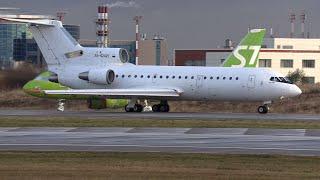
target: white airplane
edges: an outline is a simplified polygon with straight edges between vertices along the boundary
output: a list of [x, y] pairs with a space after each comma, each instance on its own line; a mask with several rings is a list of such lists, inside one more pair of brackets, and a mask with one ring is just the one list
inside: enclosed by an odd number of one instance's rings
[[[258, 109], [258, 113], [266, 113], [270, 110], [268, 106], [273, 101], [288, 97], [294, 97], [301, 94], [301, 90], [282, 75], [267, 69], [255, 68], [202, 67], [151, 66], [138, 66], [128, 63], [129, 56], [126, 50], [115, 48], [85, 48], [78, 44], [63, 27], [61, 22], [56, 20], [34, 20], [12, 19], [2, 18], [5, 20], [27, 23], [47, 63], [49, 71], [55, 73], [50, 79], [73, 89], [69, 90], [48, 90], [44, 92], [47, 94], [64, 95], [84, 95], [101, 96], [112, 99], [130, 99], [130, 103], [125, 108], [125, 112], [142, 112], [143, 106], [138, 103], [138, 100], [143, 99], [159, 100], [161, 102], [152, 107], [154, 112], [169, 112], [170, 108], [167, 101], [179, 101], [183, 100], [202, 101], [251, 101], [262, 102], [262, 104]], [[240, 49], [236, 49], [236, 55], [241, 59]], [[257, 29], [250, 32], [257, 33], [265, 30]], [[241, 49], [247, 53], [250, 49], [250, 47]]]

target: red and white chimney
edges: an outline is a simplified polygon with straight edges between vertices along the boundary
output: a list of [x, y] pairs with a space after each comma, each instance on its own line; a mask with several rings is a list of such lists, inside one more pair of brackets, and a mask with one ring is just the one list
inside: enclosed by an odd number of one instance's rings
[[135, 64], [138, 65], [139, 65], [139, 46], [140, 36], [140, 32], [139, 27], [140, 29], [139, 25], [140, 27], [140, 22], [142, 18], [142, 16], [135, 16], [134, 19], [136, 26], [136, 59]]
[[107, 6], [105, 5], [98, 7], [98, 17], [96, 22], [97, 28], [97, 46], [103, 48], [105, 48], [109, 46], [109, 16], [108, 12], [109, 10]]

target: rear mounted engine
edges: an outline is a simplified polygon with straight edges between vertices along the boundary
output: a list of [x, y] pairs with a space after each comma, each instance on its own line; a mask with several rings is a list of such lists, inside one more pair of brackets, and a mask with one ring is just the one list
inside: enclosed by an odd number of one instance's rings
[[79, 75], [79, 79], [81, 79], [87, 81], [91, 83], [103, 85], [107, 85], [112, 84], [115, 78], [115, 74], [113, 70], [89, 70], [91, 71], [80, 73]]

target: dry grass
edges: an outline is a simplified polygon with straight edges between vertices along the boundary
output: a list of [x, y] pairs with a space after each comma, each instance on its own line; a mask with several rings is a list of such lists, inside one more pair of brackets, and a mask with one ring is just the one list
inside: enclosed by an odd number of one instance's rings
[[262, 128], [285, 129], [320, 129], [320, 121], [308, 121], [286, 120], [205, 120], [197, 119], [179, 120], [171, 119], [173, 120], [159, 119], [150, 119], [132, 118], [128, 119], [116, 118], [95, 118], [75, 117], [71, 118], [63, 117], [0, 117], [0, 127], [153, 127], [176, 128], [174, 127], [183, 128]]
[[320, 158], [316, 157], [296, 157], [286, 156], [258, 155], [221, 155], [199, 154], [175, 154], [153, 153], [90, 153], [84, 152], [80, 153], [54, 152], [41, 153], [23, 152], [0, 152], [0, 179], [307, 179], [320, 179]]
[[34, 68], [31, 64], [26, 63], [22, 63], [19, 68], [11, 70], [6, 70], [0, 71], [0, 89], [11, 89], [20, 88], [29, 81], [35, 78], [36, 76], [39, 72], [39, 70]]

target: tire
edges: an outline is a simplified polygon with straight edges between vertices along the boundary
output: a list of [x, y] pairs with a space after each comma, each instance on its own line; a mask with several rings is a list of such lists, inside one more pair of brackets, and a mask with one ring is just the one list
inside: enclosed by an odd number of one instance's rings
[[159, 109], [160, 112], [169, 112], [170, 109], [168, 105], [161, 105]]
[[134, 112], [138, 112], [138, 113], [143, 111], [143, 106], [139, 104], [136, 104], [133, 109]]
[[152, 107], [152, 111], [155, 112], [161, 112], [159, 111], [160, 109], [159, 105], [153, 105]]
[[143, 106], [139, 104], [138, 107], [138, 112], [143, 112]]
[[269, 110], [270, 109], [266, 106], [262, 106], [258, 107], [258, 113], [261, 114], [267, 114]]
[[125, 107], [125, 111], [128, 112], [134, 112], [134, 109], [133, 108], [129, 108], [127, 104]]

